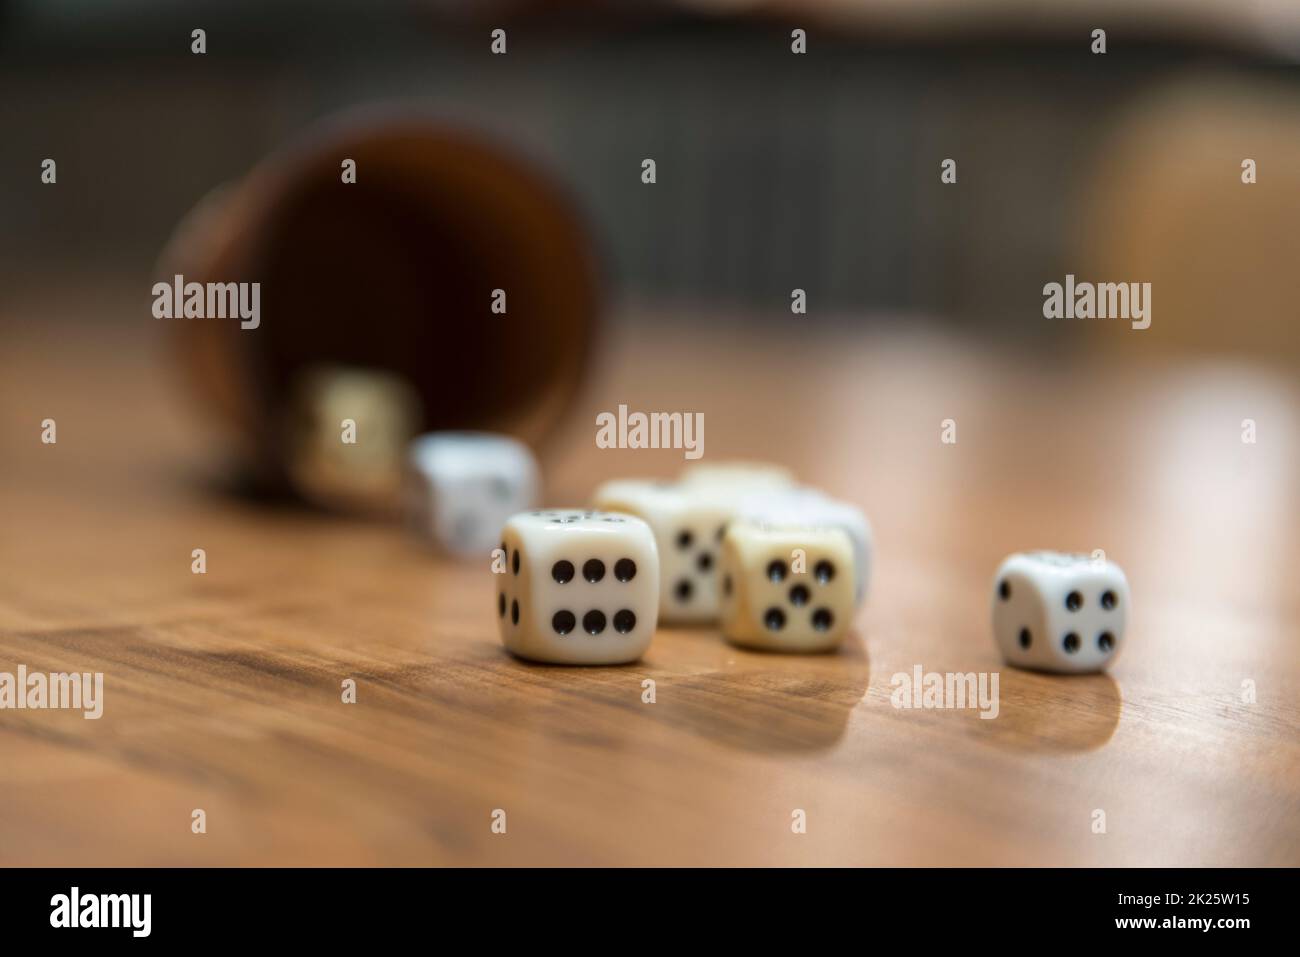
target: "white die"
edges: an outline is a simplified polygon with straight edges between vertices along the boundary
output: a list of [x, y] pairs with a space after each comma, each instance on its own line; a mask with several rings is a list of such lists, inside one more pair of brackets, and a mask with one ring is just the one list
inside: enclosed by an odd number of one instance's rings
[[734, 644], [774, 651], [816, 652], [834, 649], [848, 633], [854, 614], [854, 569], [853, 542], [841, 528], [825, 526], [803, 527], [789, 524], [774, 526], [739, 520], [731, 522], [725, 534], [721, 559], [722, 593], [720, 623], [724, 635]]
[[408, 448], [406, 502], [410, 525], [449, 553], [465, 556], [484, 556], [497, 544], [501, 527], [512, 514], [535, 506], [539, 492], [539, 471], [533, 455], [523, 443], [503, 435], [472, 432], [437, 432], [417, 437]]
[[739, 506], [737, 517], [744, 520], [770, 525], [791, 524], [807, 527], [842, 528], [852, 541], [854, 556], [854, 605], [860, 608], [868, 588], [873, 546], [871, 525], [861, 510], [847, 503], [838, 501], [813, 488], [795, 487], [746, 495]]
[[716, 622], [719, 609], [717, 569], [720, 546], [726, 525], [735, 515], [736, 501], [719, 487], [690, 487], [677, 483], [648, 480], [617, 480], [603, 484], [594, 495], [596, 508], [638, 516], [650, 526], [657, 544], [660, 563], [660, 619], [667, 623], [702, 624]]
[[647, 649], [657, 625], [659, 586], [659, 561], [654, 537], [648, 525], [634, 516], [581, 510], [550, 510], [516, 514], [506, 522], [499, 545], [505, 553], [504, 573], [495, 574], [495, 609], [504, 646], [513, 654], [535, 661], [566, 664], [617, 664], [637, 660]]
[[1123, 640], [1129, 602], [1129, 587], [1123, 571], [1114, 562], [1095, 560], [1087, 555], [1043, 551], [1012, 554], [1000, 566], [993, 582], [992, 613], [994, 637], [1007, 663], [1027, 669], [1065, 673], [1085, 673], [1103, 670], [1117, 655]]
[[685, 466], [680, 475], [681, 484], [689, 486], [721, 486], [733, 492], [749, 492], [772, 491], [794, 487], [794, 478], [788, 469], [775, 464], [753, 461], [729, 460], [717, 462], [698, 462]]
[[332, 366], [317, 366], [297, 377], [286, 412], [286, 433], [289, 474], [296, 489], [314, 502], [334, 506], [391, 509], [396, 503], [402, 483], [403, 453], [419, 426], [420, 406], [417, 394], [400, 376], [388, 372]]

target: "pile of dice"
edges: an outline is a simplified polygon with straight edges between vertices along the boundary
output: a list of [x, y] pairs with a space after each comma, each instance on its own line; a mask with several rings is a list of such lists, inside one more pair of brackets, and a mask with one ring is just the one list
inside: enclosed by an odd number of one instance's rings
[[[435, 433], [416, 440], [408, 457], [408, 510], [416, 526], [444, 549], [460, 555], [494, 555], [495, 612], [504, 646], [529, 661], [571, 664], [619, 664], [642, 657], [659, 625], [716, 625], [733, 644], [772, 651], [812, 653], [832, 650], [842, 642], [867, 594], [872, 556], [872, 528], [859, 508], [797, 483], [786, 469], [758, 463], [691, 464], [676, 481], [614, 480], [597, 487], [590, 508], [535, 510], [540, 474], [528, 448], [509, 438], [480, 433]], [[1123, 634], [1129, 594], [1124, 574], [1113, 562], [1050, 551], [1012, 554], [998, 570], [993, 587], [993, 632], [1006, 661], [1019, 667], [1065, 673], [1099, 671], [1116, 656]]]

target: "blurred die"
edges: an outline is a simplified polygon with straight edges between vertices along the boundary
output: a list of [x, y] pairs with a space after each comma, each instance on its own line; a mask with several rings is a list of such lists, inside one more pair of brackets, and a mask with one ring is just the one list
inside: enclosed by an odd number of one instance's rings
[[750, 491], [770, 491], [790, 488], [795, 485], [794, 477], [789, 470], [782, 466], [766, 462], [735, 460], [726, 460], [718, 462], [698, 462], [684, 466], [678, 482], [687, 487], [721, 487], [735, 492]]
[[418, 430], [420, 409], [417, 395], [402, 377], [387, 371], [318, 365], [295, 379], [285, 419], [285, 436], [289, 477], [297, 492], [315, 503], [332, 507], [390, 510], [396, 506], [401, 488], [403, 455], [411, 438]]
[[536, 506], [540, 492], [540, 472], [533, 454], [523, 443], [503, 435], [473, 432], [437, 432], [420, 436], [411, 443], [407, 457], [406, 507], [411, 527], [443, 550], [461, 556], [483, 556], [499, 544], [500, 531], [510, 516]]

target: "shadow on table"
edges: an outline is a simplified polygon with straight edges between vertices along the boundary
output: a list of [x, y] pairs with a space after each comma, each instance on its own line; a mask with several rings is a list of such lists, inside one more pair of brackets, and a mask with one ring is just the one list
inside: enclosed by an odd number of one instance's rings
[[710, 672], [673, 677], [662, 683], [672, 696], [653, 711], [655, 717], [724, 745], [746, 751], [787, 752], [825, 750], [835, 745], [845, 733], [850, 712], [862, 700], [869, 683], [869, 663], [864, 643], [855, 630], [836, 652], [813, 655], [793, 655], [746, 651], [725, 645], [726, 665]]
[[1116, 682], [1107, 674], [1075, 675], [1053, 675], [1022, 671], [1007, 667], [1000, 672], [1000, 711], [995, 719], [973, 719], [964, 723], [972, 736], [1004, 750], [1041, 753], [1076, 753], [1098, 749], [1107, 744], [1117, 727], [1122, 709], [1122, 694]]

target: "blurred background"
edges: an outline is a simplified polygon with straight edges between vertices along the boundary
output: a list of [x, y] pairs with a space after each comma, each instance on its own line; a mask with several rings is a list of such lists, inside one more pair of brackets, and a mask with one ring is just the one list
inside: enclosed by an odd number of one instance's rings
[[[554, 175], [591, 228], [614, 297], [718, 307], [718, 322], [787, 315], [791, 288], [805, 288], [815, 320], [859, 321], [864, 315], [920, 314], [994, 335], [1051, 337], [1052, 323], [1017, 321], [1041, 312], [1042, 284], [1065, 275], [1156, 283], [1154, 337], [1197, 348], [1297, 353], [1292, 277], [1300, 196], [1300, 6], [1288, 0], [1030, 3], [1025, 0], [827, 0], [784, 4], [725, 0], [646, 2], [216, 2], [9, 0], [0, 4], [0, 209], [0, 270], [8, 296], [75, 262], [79, 279], [140, 286], [179, 219], [215, 185], [232, 182], [322, 118], [354, 107], [414, 106], [452, 122], [486, 130]], [[59, 161], [59, 189], [41, 189], [38, 164], [47, 155]], [[1242, 187], [1239, 164], [1247, 156], [1259, 162], [1259, 184]], [[810, 56], [790, 55], [790, 30], [807, 29]], [[638, 183], [644, 156], [659, 164], [654, 190]], [[508, 55], [491, 56], [489, 33], [507, 29]], [[958, 160], [958, 186], [940, 184], [940, 162]], [[190, 30], [207, 30], [208, 55], [190, 54]], [[1107, 29], [1107, 54], [1092, 54], [1090, 32]], [[1253, 312], [1250, 324], [1223, 316], [1227, 309]]]
[[[1300, 6], [1288, 0], [1028, 3], [1020, 0], [559, 2], [189, 3], [0, 2], [0, 323], [63, 327], [79, 322], [162, 337], [148, 291], [159, 278], [263, 281], [265, 325], [249, 335], [228, 324], [187, 323], [191, 379], [243, 437], [251, 456], [283, 473], [281, 419], [261, 412], [290, 405], [302, 371], [336, 363], [398, 372], [417, 386], [427, 428], [475, 426], [541, 439], [572, 405], [603, 329], [789, 332], [791, 290], [806, 290], [808, 313], [796, 322], [830, 336], [923, 328], [1012, 357], [1173, 354], [1236, 361], [1290, 375], [1300, 357], [1294, 271], [1300, 249]], [[1152, 328], [1134, 333], [1126, 323], [1043, 319], [1043, 286], [1070, 273], [1082, 281], [1152, 283]], [[511, 324], [483, 321], [494, 288], [510, 290]], [[358, 186], [339, 188], [339, 158], [358, 159]], [[41, 183], [40, 162], [58, 160], [57, 188]], [[392, 117], [415, 125], [398, 136], [374, 132]], [[806, 30], [807, 55], [791, 53], [793, 30]], [[644, 158], [657, 163], [655, 185], [640, 182]], [[956, 184], [940, 181], [944, 160], [956, 160]], [[195, 28], [205, 30], [206, 54], [191, 52]], [[495, 29], [505, 30], [506, 54], [492, 54]], [[1242, 183], [1243, 161], [1254, 161], [1257, 183]], [[494, 372], [513, 389], [481, 388]]]

